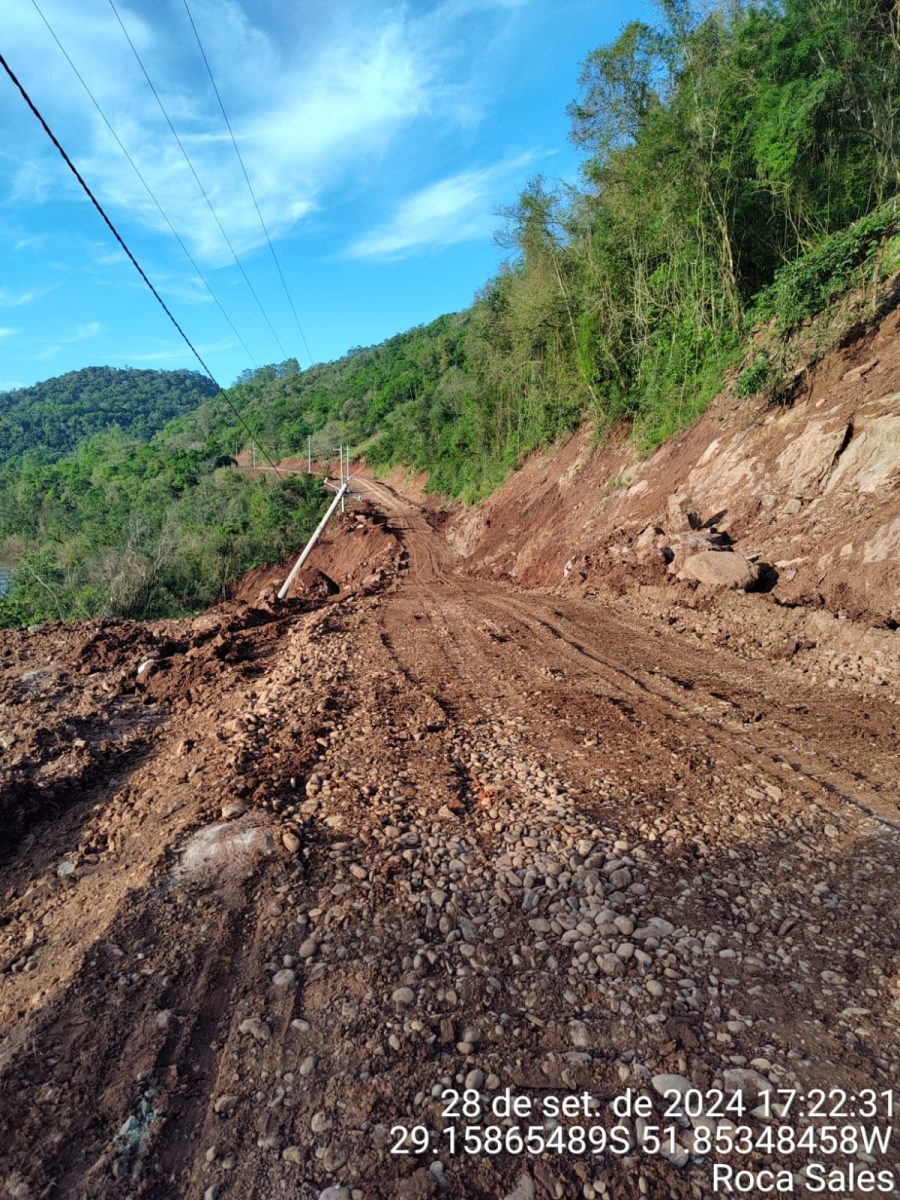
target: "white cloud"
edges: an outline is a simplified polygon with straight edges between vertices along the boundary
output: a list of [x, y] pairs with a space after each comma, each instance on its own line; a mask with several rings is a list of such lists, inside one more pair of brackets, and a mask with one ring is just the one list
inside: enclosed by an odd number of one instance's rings
[[439, 18], [446, 20], [456, 20], [462, 17], [467, 17], [480, 12], [488, 12], [492, 10], [509, 11], [527, 8], [533, 0], [445, 0], [438, 10]]
[[52, 289], [30, 289], [20, 292], [14, 292], [0, 286], [0, 308], [12, 308], [23, 307], [44, 296]]
[[[183, 274], [168, 271], [152, 263], [148, 265], [144, 263], [147, 273], [159, 292], [168, 300], [176, 299], [181, 302], [196, 304], [214, 303], [214, 299], [199, 276]], [[103, 266], [124, 264], [125, 270], [111, 275], [105, 272], [99, 273], [97, 281], [100, 286], [111, 287], [117, 289], [126, 288], [143, 293], [146, 297], [146, 286], [136, 273], [123, 255], [120, 260]]]
[[214, 298], [197, 277], [187, 277], [180, 281], [176, 280], [157, 282], [158, 289], [168, 300], [175, 299], [182, 302], [194, 304], [214, 303]]
[[122, 250], [114, 250], [107, 252], [98, 252], [95, 256], [95, 261], [98, 266], [110, 266], [128, 263], [127, 257]]
[[16, 241], [13, 246], [13, 250], [16, 252], [26, 249], [40, 249], [45, 246], [47, 240], [46, 235], [35, 235], [33, 236], [23, 236]]
[[[145, 351], [129, 354], [118, 354], [111, 356], [111, 361], [122, 362], [130, 364], [141, 362], [190, 362], [199, 370], [196, 359], [184, 343], [174, 341], [151, 351]], [[224, 338], [217, 341], [197, 344], [197, 350], [203, 357], [233, 349], [236, 343], [233, 338]]]
[[70, 343], [78, 342], [90, 339], [97, 336], [102, 333], [104, 328], [102, 324], [97, 321], [89, 321], [77, 325], [71, 336], [63, 340]]
[[53, 357], [60, 352], [63, 346], [76, 344], [94, 338], [104, 332], [104, 326], [96, 321], [88, 321], [76, 325], [70, 334], [58, 338], [56, 342], [45, 347], [41, 352], [34, 356], [34, 360], [43, 360]]
[[[424, 110], [434, 71], [417, 22], [401, 9], [340, 4], [322, 34], [311, 21], [282, 43], [274, 30], [258, 28], [236, 0], [195, 0], [192, 8], [269, 230], [275, 238], [285, 233], [316, 206], [325, 189], [363, 152], [376, 155], [406, 122]], [[86, 0], [75, 9], [63, 0], [46, 0], [47, 17], [173, 223], [195, 254], [218, 266], [232, 260], [224, 239], [108, 7], [99, 0]], [[180, 4], [163, 20], [144, 21], [133, 9], [120, 5], [123, 19], [157, 87], [218, 216], [239, 253], [258, 247], [265, 239]], [[39, 79], [38, 103], [50, 97], [51, 127], [62, 118], [64, 140], [73, 146], [77, 164], [101, 200], [158, 230], [167, 231], [167, 225], [35, 13], [20, 4], [3, 34]], [[40, 203], [69, 186], [63, 167], [36, 137], [27, 141], [36, 151], [17, 163], [12, 180], [12, 199]], [[173, 21], [180, 20], [179, 37], [173, 39]]]
[[[310, 213], [327, 209], [332, 194], [362, 187], [378, 175], [379, 161], [419, 117], [427, 116], [435, 129], [447, 129], [476, 121], [485, 85], [473, 67], [490, 27], [507, 20], [529, 0], [440, 0], [434, 5], [369, 4], [359, 0], [311, 0], [302, 6], [276, 6], [265, 28], [250, 0], [193, 0], [192, 9], [267, 225], [274, 239], [285, 235]], [[43, 0], [44, 12], [180, 234], [201, 261], [218, 266], [232, 261], [226, 244], [105, 0]], [[140, 0], [118, 5], [124, 21], [166, 105], [216, 211], [239, 254], [264, 245], [264, 237], [180, 2], [138, 8]], [[36, 96], [95, 191], [114, 213], [167, 233], [168, 227], [31, 6], [20, 3], [4, 14], [4, 39], [37, 85]], [[19, 142], [29, 146], [27, 156], [18, 155], [10, 183], [14, 199], [39, 203], [75, 188], [51, 146], [43, 146], [38, 131]]]
[[18, 329], [11, 327], [0, 327], [0, 340], [14, 335], [18, 332]]
[[495, 212], [500, 196], [508, 196], [510, 183], [536, 158], [533, 154], [524, 154], [491, 167], [464, 171], [424, 187], [402, 202], [388, 221], [372, 230], [351, 244], [345, 252], [348, 257], [368, 259], [394, 259], [425, 248], [442, 248], [465, 241], [489, 236], [497, 221]]
[[85, 322], [77, 324], [69, 334], [59, 338], [60, 343], [65, 345], [77, 343], [94, 338], [104, 332], [104, 326], [99, 322], [94, 320]]

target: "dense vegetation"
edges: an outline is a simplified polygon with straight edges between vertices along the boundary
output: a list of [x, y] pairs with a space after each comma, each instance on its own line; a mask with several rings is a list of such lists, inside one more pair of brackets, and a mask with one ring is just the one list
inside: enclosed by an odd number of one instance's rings
[[147, 440], [173, 418], [192, 410], [218, 390], [212, 381], [199, 373], [185, 370], [167, 371], [91, 367], [65, 374], [27, 388], [0, 393], [0, 463], [34, 450], [46, 459], [53, 460], [73, 451], [82, 439], [115, 426], [138, 439]]
[[[232, 393], [263, 440], [279, 455], [302, 451], [311, 432], [327, 450], [342, 436], [363, 447], [373, 463], [403, 462], [428, 472], [432, 488], [474, 499], [495, 487], [526, 451], [592, 418], [600, 432], [626, 422], [645, 452], [698, 415], [720, 387], [725, 369], [741, 358], [752, 323], [774, 319], [785, 334], [869, 272], [898, 228], [896, 195], [900, 173], [900, 14], [892, 0], [795, 0], [758, 4], [731, 0], [712, 10], [685, 0], [661, 0], [657, 25], [631, 22], [614, 43], [591, 52], [582, 68], [579, 99], [570, 108], [573, 138], [585, 155], [583, 184], [577, 189], [550, 188], [536, 178], [505, 213], [510, 261], [483, 289], [470, 310], [303, 373], [292, 362], [245, 377]], [[186, 443], [233, 451], [244, 435], [223, 407], [212, 404], [181, 424]]]
[[0, 397], [0, 431], [5, 439], [0, 457], [0, 564], [14, 567], [14, 585], [0, 600], [0, 625], [104, 615], [173, 616], [205, 606], [221, 596], [224, 584], [249, 567], [287, 555], [311, 529], [322, 507], [321, 490], [304, 478], [281, 481], [235, 472], [229, 460], [202, 448], [181, 448], [171, 436], [153, 437], [173, 419], [193, 410], [196, 428], [201, 410], [219, 391], [210, 380], [194, 372], [88, 368]]
[[221, 597], [224, 584], [255, 563], [280, 559], [294, 549], [314, 525], [322, 506], [321, 486], [304, 475], [277, 481], [217, 466], [200, 452], [178, 450], [153, 442], [140, 446], [116, 431], [85, 439], [71, 459], [49, 464], [32, 459], [0, 469], [0, 559], [15, 562], [15, 586], [0, 601], [0, 624], [108, 615], [171, 616], [204, 607]]
[[[900, 121], [900, 10], [894, 0], [721, 0], [717, 8], [681, 0], [659, 0], [657, 23], [631, 22], [614, 42], [588, 54], [571, 111], [572, 137], [585, 156], [580, 187], [554, 188], [535, 178], [504, 214], [508, 261], [467, 310], [302, 372], [295, 360], [243, 375], [226, 398], [206, 395], [194, 411], [175, 417], [144, 447], [119, 434], [93, 437], [60, 464], [12, 460], [0, 474], [0, 557], [17, 561], [16, 586], [0, 607], [0, 622], [108, 611], [157, 616], [204, 604], [219, 592], [223, 580], [261, 558], [274, 559], [297, 542], [321, 500], [307, 485], [249, 478], [221, 464], [247, 446], [247, 425], [274, 458], [304, 453], [310, 435], [317, 456], [330, 456], [339, 440], [349, 441], [376, 466], [399, 463], [427, 471], [432, 489], [473, 499], [495, 488], [530, 448], [550, 442], [589, 417], [599, 432], [625, 426], [645, 452], [696, 417], [720, 388], [725, 370], [745, 359], [737, 386], [745, 394], [769, 385], [783, 364], [783, 351], [748, 347], [748, 332], [762, 324], [781, 343], [849, 288], [900, 268]], [[67, 444], [53, 425], [45, 444], [57, 452]], [[154, 423], [127, 427], [143, 435]]]

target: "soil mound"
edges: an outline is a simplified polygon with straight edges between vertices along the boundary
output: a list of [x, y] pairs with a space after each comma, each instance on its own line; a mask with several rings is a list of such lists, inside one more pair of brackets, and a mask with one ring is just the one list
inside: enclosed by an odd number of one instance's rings
[[[400, 546], [383, 513], [361, 510], [355, 505], [344, 514], [338, 514], [326, 528], [290, 589], [287, 599], [322, 599], [342, 592], [376, 587], [383, 582], [399, 557]], [[293, 558], [282, 563], [261, 565], [246, 573], [228, 589], [231, 598], [248, 602], [256, 601], [260, 596], [278, 592], [294, 564]]]

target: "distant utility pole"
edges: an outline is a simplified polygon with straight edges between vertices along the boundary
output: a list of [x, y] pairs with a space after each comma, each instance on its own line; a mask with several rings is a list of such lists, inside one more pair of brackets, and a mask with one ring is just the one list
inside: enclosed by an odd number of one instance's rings
[[[342, 493], [344, 484], [343, 455], [343, 446], [342, 444], [335, 448], [339, 454], [339, 469], [340, 487]], [[343, 505], [342, 503], [341, 509], [342, 513], [344, 510]]]
[[311, 474], [312, 461], [311, 450], [311, 434], [308, 437], [308, 474]]

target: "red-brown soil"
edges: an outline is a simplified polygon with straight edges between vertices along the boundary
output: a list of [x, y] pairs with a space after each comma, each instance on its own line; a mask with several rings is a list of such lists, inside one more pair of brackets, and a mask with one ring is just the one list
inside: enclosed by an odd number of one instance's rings
[[[320, 537], [309, 561], [310, 570], [303, 569], [290, 588], [286, 598], [294, 599], [312, 596], [321, 598], [322, 581], [315, 576], [325, 576], [336, 592], [377, 589], [396, 564], [400, 547], [395, 536], [388, 530], [386, 517], [378, 513], [361, 511], [353, 504], [351, 511], [336, 515]], [[259, 566], [247, 573], [231, 587], [231, 598], [252, 602], [264, 594], [278, 591], [286, 579], [293, 565], [293, 559], [280, 564]]]
[[[720, 530], [740, 554], [761, 559], [772, 569], [766, 585], [773, 602], [838, 613], [874, 624], [895, 626], [900, 617], [900, 312], [896, 309], [799, 376], [788, 400], [779, 405], [738, 399], [729, 388], [691, 429], [668, 442], [648, 461], [640, 462], [627, 442], [614, 442], [597, 453], [586, 428], [561, 449], [533, 456], [494, 497], [458, 517], [451, 533], [454, 545], [474, 572], [508, 577], [522, 584], [574, 588], [600, 583], [667, 582], [667, 572], [655, 545], [674, 544], [669, 499], [678, 494], [704, 527]], [[659, 537], [642, 545], [638, 539], [648, 529]]]
[[[385, 483], [359, 476], [360, 503], [312, 554], [303, 594], [280, 604], [273, 598], [289, 564], [251, 572], [227, 603], [197, 618], [144, 624], [113, 621], [0, 632], [0, 871], [0, 1196], [97, 1200], [367, 1200], [428, 1198], [678, 1200], [711, 1195], [713, 1163], [794, 1170], [824, 1156], [830, 1168], [897, 1169], [896, 1144], [870, 1155], [727, 1150], [728, 1127], [708, 1094], [703, 1115], [665, 1117], [658, 1076], [747, 1101], [733, 1121], [761, 1139], [767, 1128], [818, 1129], [799, 1110], [766, 1117], [759, 1089], [896, 1089], [900, 727], [896, 641], [886, 589], [893, 567], [859, 552], [899, 510], [893, 476], [868, 491], [828, 487], [843, 459], [795, 513], [763, 507], [736, 481], [726, 529], [740, 551], [755, 546], [780, 574], [770, 591], [719, 594], [676, 580], [657, 550], [689, 521], [668, 495], [686, 492], [705, 523], [725, 505], [698, 466], [714, 427], [702, 426], [659, 454], [619, 499], [600, 494], [620, 450], [591, 454], [586, 435], [529, 464], [485, 507], [442, 520]], [[507, 1089], [537, 1106], [548, 1096], [591, 1094], [601, 1114], [560, 1124], [613, 1123], [607, 1104], [630, 1089], [653, 1106], [649, 1120], [624, 1119], [622, 1153], [579, 1153], [577, 1141], [534, 1153], [512, 1141], [509, 1153], [451, 1151], [440, 1092], [470, 1088], [487, 1106]], [[777, 500], [777, 457], [832, 405], [835, 428], [856, 403], [854, 433], [892, 415], [874, 402], [897, 384], [868, 370], [855, 402], [835, 363], [822, 363], [822, 391], [784, 412], [747, 411], [717, 423], [722, 454], [739, 434]], [[427, 1150], [396, 1155], [397, 1126], [431, 1131]], [[646, 1124], [672, 1127], [675, 1147], [656, 1154]], [[812, 596], [812, 562], [845, 543]], [[881, 363], [896, 362], [890, 339], [865, 347]], [[888, 1126], [883, 1110], [877, 1121], [839, 1115], [830, 1124]], [[717, 1155], [703, 1148], [709, 1129], [726, 1136]], [[872, 1194], [850, 1180], [828, 1194]], [[522, 1119], [549, 1139], [555, 1123]]]
[[890, 1004], [896, 925], [898, 708], [883, 694], [864, 700], [851, 681], [834, 694], [809, 685], [792, 662], [753, 661], [706, 646], [646, 613], [459, 576], [453, 554], [417, 508], [374, 483], [361, 485], [390, 514], [403, 558], [379, 592], [339, 594], [320, 606], [231, 603], [191, 622], [86, 625], [3, 634], [4, 786], [8, 839], [0, 952], [0, 1179], [13, 1197], [430, 1197], [706, 1196], [711, 1157], [692, 1151], [692, 1121], [682, 1118], [675, 1162], [636, 1148], [621, 1156], [449, 1154], [445, 1138], [425, 1154], [391, 1155], [395, 1125], [445, 1127], [435, 1092], [468, 1084], [486, 1096], [591, 1093], [602, 1101], [630, 1087], [655, 1096], [650, 1077], [672, 1072], [704, 1089], [735, 1086], [733, 1071], [746, 1066], [781, 1087], [888, 1088], [896, 1078], [897, 1040]]

